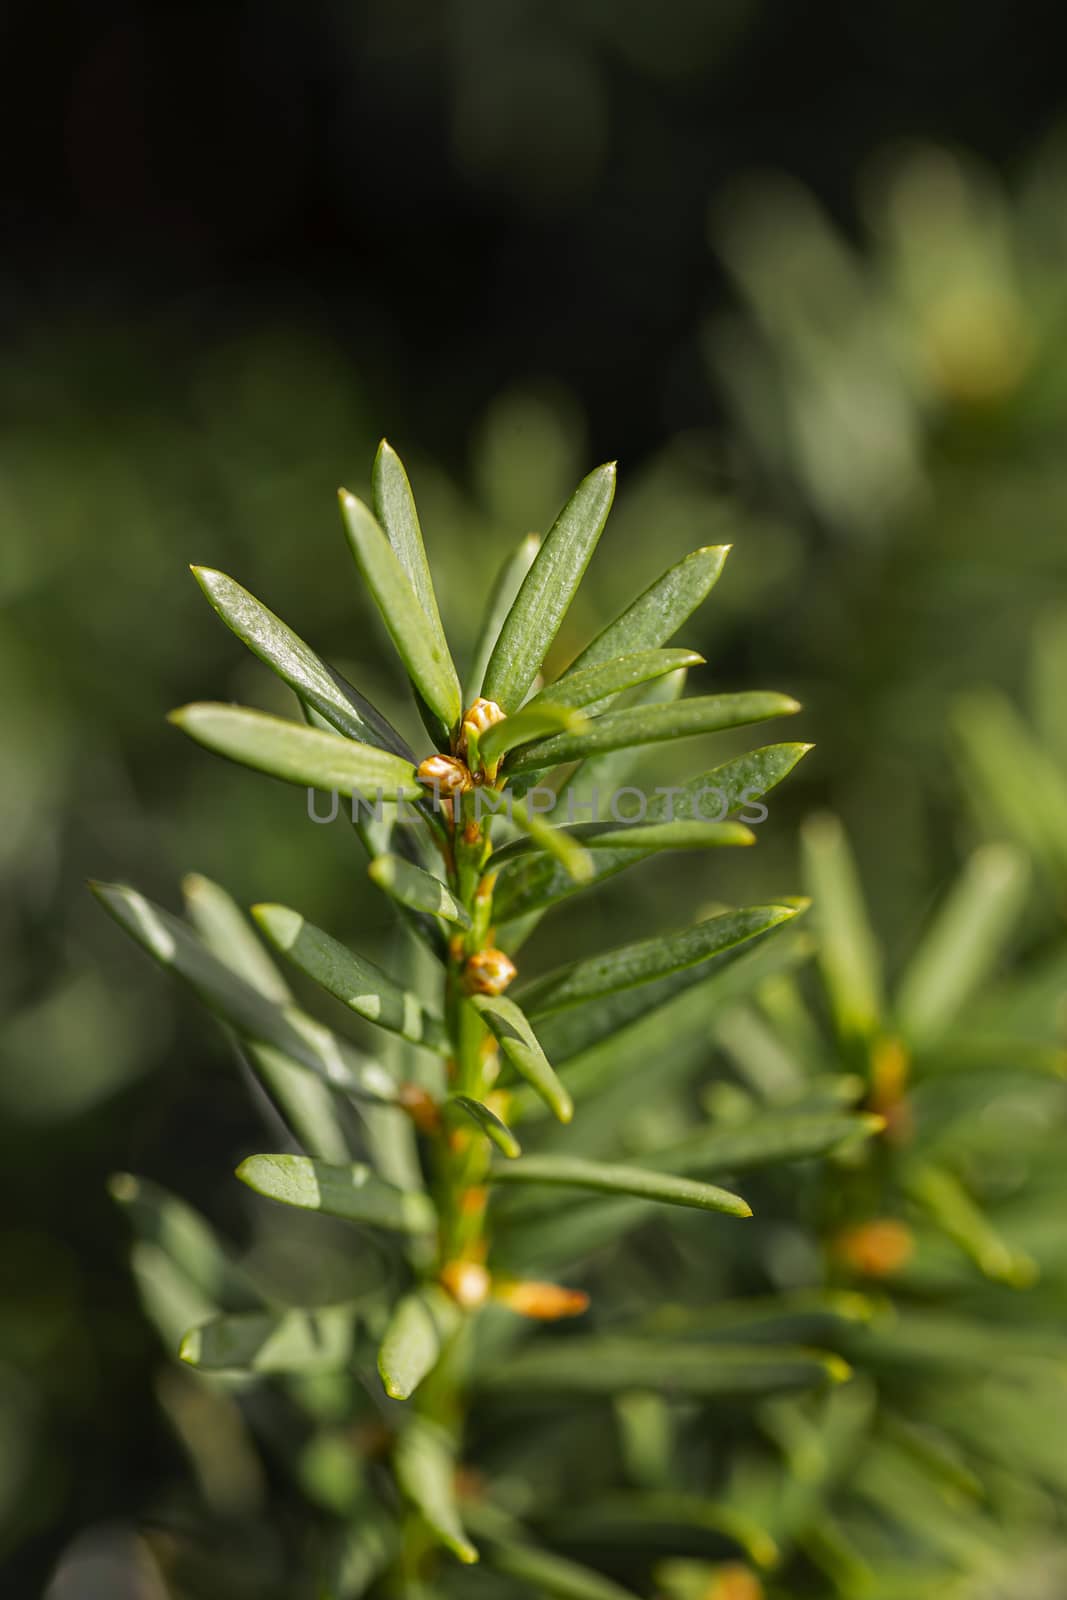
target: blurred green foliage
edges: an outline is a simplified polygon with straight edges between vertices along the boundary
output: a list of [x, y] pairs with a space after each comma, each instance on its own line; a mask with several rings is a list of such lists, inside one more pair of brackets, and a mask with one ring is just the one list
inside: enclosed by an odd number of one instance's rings
[[808, 537], [804, 600], [775, 636], [788, 658], [806, 663], [820, 760], [831, 763], [836, 796], [866, 857], [886, 859], [885, 914], [906, 920], [947, 847], [959, 846], [961, 817], [946, 725], [962, 692], [987, 682], [1018, 690], [1026, 672], [1030, 633], [1061, 604], [1067, 550], [1062, 533], [1067, 491], [1060, 441], [1067, 403], [1063, 204], [1067, 175], [1062, 139], [1045, 144], [1012, 186], [957, 151], [923, 147], [896, 151], [870, 173], [860, 196], [864, 236], [850, 241], [800, 186], [779, 178], [744, 184], [711, 218], [711, 240], [739, 290], [740, 307], [707, 329], [706, 358], [739, 424], [742, 470], [760, 496]]

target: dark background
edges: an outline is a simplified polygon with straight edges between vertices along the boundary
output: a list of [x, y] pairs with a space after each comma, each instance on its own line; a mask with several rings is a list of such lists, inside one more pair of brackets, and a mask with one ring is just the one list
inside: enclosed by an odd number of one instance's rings
[[70, 318], [153, 319], [163, 359], [279, 314], [324, 324], [358, 366], [387, 424], [459, 466], [473, 425], [497, 390], [525, 375], [563, 379], [591, 417], [593, 452], [635, 459], [673, 433], [715, 414], [690, 344], [693, 327], [724, 292], [705, 241], [708, 203], [738, 176], [763, 167], [789, 170], [849, 223], [864, 161], [893, 141], [919, 137], [963, 146], [1010, 167], [1047, 132], [1060, 107], [1061, 73], [1052, 39], [1057, 9], [1038, 5], [787, 6], [732, 0], [717, 4], [489, 3], [398, 4], [6, 7], [3, 28], [5, 319], [13, 335]]
[[[384, 430], [413, 464], [432, 551], [436, 525], [450, 622], [466, 641], [464, 575], [549, 514], [575, 476], [596, 459], [620, 457], [623, 483], [654, 484], [622, 530], [598, 598], [623, 600], [677, 554], [710, 538], [700, 516], [722, 505], [744, 534], [714, 658], [724, 678], [799, 690], [823, 755], [767, 843], [767, 874], [790, 872], [790, 824], [812, 801], [829, 798], [848, 814], [885, 883], [885, 921], [903, 928], [946, 875], [962, 827], [941, 741], [943, 698], [979, 680], [1018, 687], [1030, 618], [1062, 585], [1059, 318], [1041, 324], [1043, 406], [917, 408], [928, 504], [887, 518], [872, 539], [836, 524], [796, 470], [761, 455], [706, 355], [708, 323], [751, 313], [708, 233], [754, 172], [786, 172], [817, 198], [865, 263], [873, 254], [863, 195], [886, 152], [915, 140], [969, 153], [1008, 194], [1057, 130], [1063, 95], [1053, 7], [906, 3], [877, 7], [588, 0], [284, 5], [8, 5], [0, 18], [1, 369], [0, 376], [0, 660], [4, 681], [2, 999], [10, 1015], [0, 1155], [10, 1193], [0, 1225], [5, 1283], [0, 1328], [0, 1508], [11, 1595], [39, 1594], [60, 1553], [87, 1527], [146, 1515], [182, 1463], [154, 1394], [159, 1344], [139, 1313], [104, 1183], [114, 1168], [143, 1169], [204, 1204], [239, 1236], [247, 1220], [223, 1181], [255, 1128], [221, 1042], [100, 917], [81, 887], [86, 874], [129, 877], [170, 905], [185, 867], [215, 871], [239, 893], [319, 907], [323, 924], [375, 937], [343, 879], [344, 841], [320, 839], [295, 858], [289, 799], [212, 771], [161, 720], [183, 698], [262, 695], [187, 582], [186, 560], [227, 565], [321, 647], [375, 675], [377, 650], [331, 525], [336, 481], [365, 483], [375, 439]], [[993, 483], [1021, 565], [1012, 585], [971, 540], [977, 519], [958, 493], [961, 465], [986, 508]], [[885, 733], [881, 767], [861, 746]], [[1024, 471], [1044, 486], [1020, 504]], [[919, 546], [929, 579], [912, 588]], [[528, 482], [536, 503], [512, 511]]]

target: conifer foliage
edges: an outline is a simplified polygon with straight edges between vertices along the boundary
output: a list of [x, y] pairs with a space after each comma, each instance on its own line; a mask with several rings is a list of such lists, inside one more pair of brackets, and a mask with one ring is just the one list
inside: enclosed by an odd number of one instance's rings
[[[216, 1015], [285, 1128], [275, 1148], [247, 1154], [236, 1174], [263, 1206], [320, 1214], [324, 1251], [336, 1253], [339, 1218], [349, 1291], [297, 1305], [263, 1274], [247, 1270], [181, 1198], [125, 1173], [112, 1186], [135, 1231], [134, 1267], [148, 1308], [209, 1396], [277, 1406], [294, 1442], [274, 1458], [312, 1508], [294, 1577], [278, 1592], [334, 1596], [467, 1593], [462, 1568], [480, 1563], [479, 1594], [552, 1594], [595, 1600], [646, 1592], [658, 1556], [685, 1558], [646, 1509], [628, 1524], [634, 1559], [602, 1554], [615, 1536], [590, 1530], [588, 1564], [553, 1536], [539, 1496], [567, 1464], [553, 1455], [559, 1411], [588, 1403], [592, 1430], [610, 1421], [596, 1477], [657, 1476], [632, 1458], [656, 1449], [657, 1405], [752, 1407], [772, 1396], [824, 1390], [848, 1376], [843, 1357], [811, 1348], [810, 1318], [787, 1307], [753, 1338], [744, 1320], [707, 1340], [657, 1325], [654, 1309], [626, 1291], [601, 1307], [585, 1265], [654, 1215], [689, 1217], [683, 1236], [707, 1252], [732, 1251], [729, 1232], [753, 1227], [745, 1174], [859, 1148], [884, 1127], [884, 1117], [815, 1081], [797, 1103], [741, 1122], [684, 1100], [690, 1125], [656, 1133], [658, 1115], [707, 1041], [709, 1021], [800, 958], [798, 898], [730, 908], [545, 971], [527, 971], [523, 943], [541, 918], [564, 914], [570, 898], [671, 851], [703, 853], [755, 842], [739, 814], [785, 778], [808, 747], [779, 742], [736, 756], [649, 796], [638, 819], [590, 814], [589, 793], [609, 799], [645, 748], [794, 713], [798, 704], [777, 691], [682, 693], [702, 658], [671, 642], [719, 579], [726, 549], [699, 549], [656, 579], [561, 671], [553, 645], [612, 509], [616, 468], [603, 465], [583, 479], [542, 541], [525, 539], [487, 587], [483, 624], [462, 688], [439, 610], [409, 478], [384, 441], [374, 462], [372, 506], [342, 490], [341, 520], [356, 570], [406, 671], [422, 733], [402, 732], [233, 577], [202, 567], [193, 573], [218, 617], [293, 692], [300, 715], [290, 720], [229, 704], [188, 704], [170, 717], [197, 744], [259, 773], [342, 799], [366, 857], [365, 869], [410, 938], [411, 957], [392, 970], [379, 948], [350, 948], [314, 922], [314, 907], [259, 903], [246, 915], [217, 883], [188, 877], [182, 918], [123, 885], [94, 884], [95, 894], [124, 929]], [[302, 994], [317, 985], [381, 1039], [373, 1054], [302, 1008], [289, 987], [297, 973]], [[740, 1559], [767, 1554], [746, 1518], [713, 1518], [712, 1534]], [[933, 1167], [911, 1176], [933, 1208], [958, 1206]], [[619, 1135], [624, 1118], [646, 1107], [649, 1136], [635, 1155]], [[869, 1024], [861, 985], [838, 1020], [848, 1032]], [[941, 1011], [921, 982], [911, 1010], [930, 1027]]]

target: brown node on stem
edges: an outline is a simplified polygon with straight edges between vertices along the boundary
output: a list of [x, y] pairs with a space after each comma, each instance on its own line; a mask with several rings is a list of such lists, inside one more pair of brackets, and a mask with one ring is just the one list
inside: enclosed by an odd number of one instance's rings
[[471, 1185], [464, 1190], [459, 1202], [459, 1208], [462, 1215], [466, 1217], [479, 1216], [483, 1214], [488, 1202], [488, 1188], [483, 1185]]
[[424, 1134], [435, 1134], [440, 1130], [441, 1122], [440, 1109], [433, 1097], [423, 1087], [411, 1082], [406, 1082], [399, 1085], [397, 1097], [398, 1103], [403, 1110], [407, 1112], [417, 1129]]
[[507, 988], [517, 975], [517, 968], [503, 951], [491, 947], [474, 953], [467, 962], [464, 974], [464, 982], [468, 992], [489, 995], [499, 995]]
[[392, 1430], [380, 1421], [368, 1422], [357, 1424], [352, 1430], [351, 1437], [359, 1454], [368, 1459], [380, 1459], [387, 1455], [393, 1443], [394, 1437]]
[[438, 796], [450, 796], [467, 792], [474, 787], [472, 775], [464, 762], [452, 756], [437, 754], [425, 759], [417, 768], [417, 778], [425, 786], [434, 790]]
[[474, 1467], [467, 1464], [461, 1464], [456, 1467], [454, 1478], [455, 1493], [461, 1501], [472, 1502], [483, 1501], [486, 1497], [487, 1485], [485, 1475]]
[[582, 1314], [589, 1308], [589, 1296], [584, 1292], [545, 1282], [512, 1280], [500, 1280], [493, 1283], [493, 1298], [504, 1304], [517, 1314], [537, 1320], [552, 1321]]
[[472, 1260], [453, 1260], [444, 1264], [439, 1275], [440, 1283], [463, 1309], [472, 1310], [482, 1305], [489, 1296], [491, 1283], [489, 1271], [480, 1263]]
[[912, 1231], [905, 1223], [893, 1218], [880, 1218], [843, 1229], [831, 1242], [832, 1253], [844, 1265], [854, 1272], [864, 1276], [879, 1278], [891, 1276], [907, 1265], [914, 1253], [915, 1243]]

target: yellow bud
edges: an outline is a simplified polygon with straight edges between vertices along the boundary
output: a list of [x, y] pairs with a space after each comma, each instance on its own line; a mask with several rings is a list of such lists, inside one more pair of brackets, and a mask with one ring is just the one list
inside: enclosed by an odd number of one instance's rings
[[469, 992], [488, 995], [499, 995], [509, 986], [517, 974], [517, 969], [505, 953], [497, 948], [487, 948], [472, 955], [466, 965], [464, 977], [465, 984]]
[[899, 1143], [907, 1142], [914, 1130], [914, 1121], [907, 1090], [911, 1064], [907, 1050], [901, 1041], [893, 1036], [883, 1036], [876, 1040], [871, 1050], [871, 1088], [869, 1103], [873, 1110], [885, 1117], [887, 1138]]
[[472, 730], [480, 735], [497, 723], [505, 719], [505, 712], [496, 702], [479, 697], [464, 714], [463, 728]]
[[570, 1289], [550, 1283], [533, 1281], [509, 1281], [494, 1283], [493, 1296], [517, 1314], [538, 1320], [552, 1321], [585, 1313], [589, 1304], [589, 1296], [583, 1291]]
[[900, 1100], [906, 1092], [911, 1066], [909, 1055], [902, 1041], [894, 1035], [884, 1035], [876, 1039], [871, 1049], [871, 1068], [872, 1100], [879, 1111]]
[[460, 1306], [467, 1310], [475, 1309], [484, 1303], [490, 1292], [490, 1276], [486, 1268], [478, 1262], [466, 1260], [455, 1260], [447, 1263], [441, 1268], [440, 1281]]
[[470, 707], [464, 715], [457, 745], [457, 753], [465, 760], [470, 761], [470, 741], [472, 736], [476, 739], [497, 723], [505, 719], [505, 714], [501, 707], [495, 702], [479, 697]]
[[870, 1277], [889, 1277], [908, 1264], [914, 1252], [914, 1240], [911, 1230], [900, 1220], [889, 1218], [874, 1220], [845, 1229], [836, 1236], [832, 1244], [833, 1252], [842, 1263], [856, 1273]]
[[703, 1600], [762, 1600], [764, 1589], [758, 1577], [746, 1566], [740, 1563], [728, 1563], [717, 1568]]

